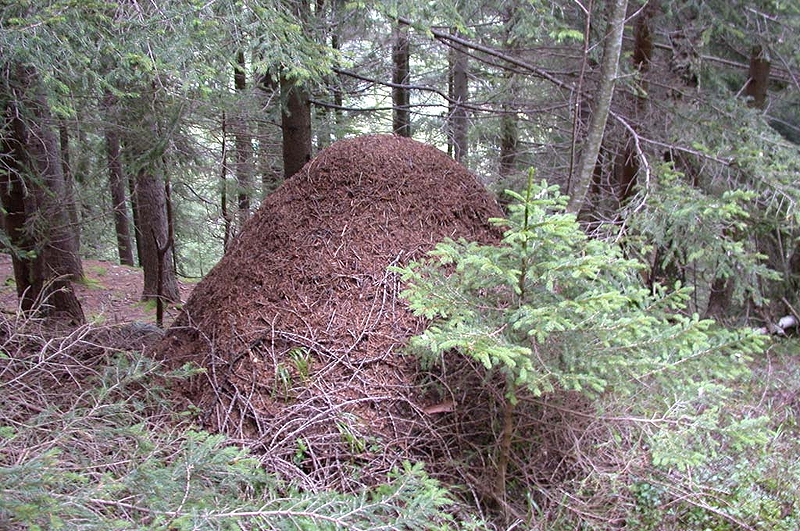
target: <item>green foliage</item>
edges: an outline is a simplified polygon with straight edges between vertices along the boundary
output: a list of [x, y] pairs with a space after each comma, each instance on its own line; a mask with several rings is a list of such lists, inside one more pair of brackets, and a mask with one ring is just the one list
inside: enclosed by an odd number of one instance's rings
[[[734, 406], [732, 385], [748, 380], [750, 356], [763, 351], [769, 340], [749, 330], [729, 330], [687, 312], [691, 291], [677, 284], [672, 291], [658, 285], [653, 292], [642, 287], [636, 262], [623, 258], [619, 249], [607, 242], [586, 238], [573, 216], [564, 213], [565, 198], [545, 183], [534, 185], [530, 176], [526, 194], [514, 194], [508, 219], [493, 221], [507, 230], [497, 247], [445, 240], [424, 259], [397, 270], [406, 284], [404, 296], [415, 313], [432, 320], [426, 331], [412, 340], [411, 347], [427, 364], [436, 363], [449, 350], [480, 362], [487, 371], [504, 374], [506, 396], [520, 422], [511, 424], [506, 413], [505, 429], [531, 424], [531, 404], [542, 407], [552, 398], [577, 391], [590, 399], [603, 436], [591, 446], [567, 455], [576, 460], [574, 478], [548, 488], [527, 484], [525, 477], [508, 475], [510, 492], [537, 492], [554, 502], [542, 515], [554, 529], [604, 529], [609, 518], [624, 518], [639, 529], [661, 529], [665, 519], [681, 529], [718, 529], [763, 517], [765, 522], [782, 525], [790, 520], [773, 514], [782, 501], [774, 501], [746, 471], [756, 463], [766, 466], [767, 448], [777, 439], [769, 415]], [[523, 460], [529, 449], [512, 447], [517, 440], [535, 441], [536, 433], [517, 434], [506, 440], [510, 451], [497, 455], [496, 462]], [[742, 212], [733, 193], [729, 202], [712, 215], [733, 225]], [[531, 498], [525, 511], [537, 514], [542, 501]], [[752, 514], [731, 510], [738, 503], [751, 503]], [[591, 441], [591, 432], [581, 434]]]
[[734, 280], [733, 299], [740, 303], [749, 298], [759, 306], [765, 302], [761, 290], [764, 281], [778, 280], [781, 276], [767, 266], [765, 256], [756, 250], [752, 236], [751, 204], [758, 198], [757, 192], [741, 189], [729, 190], [716, 194], [709, 194], [700, 189], [686, 184], [681, 173], [675, 171], [669, 164], [658, 168], [658, 184], [648, 191], [648, 209], [630, 217], [631, 242], [637, 239], [644, 244], [639, 256], [648, 256], [657, 248], [655, 269], [662, 271], [671, 269], [680, 272], [692, 284], [704, 289], [717, 278]]
[[[635, 504], [629, 523], [635, 523], [637, 529], [654, 530], [669, 528], [692, 529], [764, 529], [785, 530], [796, 529], [798, 524], [800, 472], [796, 457], [799, 451], [796, 413], [788, 396], [797, 392], [796, 339], [770, 349], [764, 362], [756, 366], [752, 374], [744, 375], [728, 390], [713, 390], [707, 385], [697, 387], [709, 391], [696, 393], [694, 398], [676, 403], [661, 426], [646, 429], [652, 447], [653, 467], [629, 488]], [[712, 395], [722, 396], [723, 400], [709, 401]]]
[[604, 241], [587, 239], [572, 215], [563, 212], [567, 200], [547, 184], [534, 185], [530, 177], [526, 195], [510, 193], [517, 203], [511, 205], [509, 219], [492, 221], [507, 228], [500, 246], [488, 246], [462, 241], [444, 241], [425, 259], [398, 270], [407, 286], [403, 294], [415, 314], [434, 320], [425, 332], [412, 340], [411, 347], [431, 360], [452, 349], [481, 362], [487, 370], [498, 370], [506, 376], [508, 398], [513, 399], [517, 388], [524, 388], [535, 395], [562, 389], [578, 391], [594, 396], [613, 389], [619, 393], [634, 393], [643, 378], [673, 379], [671, 372], [678, 368], [699, 378], [726, 377], [742, 372], [744, 359], [764, 346], [764, 340], [748, 331], [729, 331], [716, 327], [713, 322], [683, 313], [690, 293], [679, 286], [672, 292], [660, 288], [654, 295], [639, 285], [636, 262], [622, 258], [620, 251]]
[[[196, 430], [174, 410], [176, 404], [169, 398], [168, 382], [179, 383], [193, 371], [187, 369], [168, 373], [153, 361], [138, 354], [120, 354], [91, 365], [77, 362], [75, 347], [85, 348], [79, 334], [51, 341], [20, 334], [5, 340], [3, 347], [14, 354], [0, 359], [4, 408], [0, 421], [0, 527], [21, 526], [27, 529], [226, 530], [259, 529], [430, 529], [447, 525], [451, 518], [444, 512], [452, 503], [446, 491], [425, 473], [422, 464], [403, 463], [385, 484], [351, 493], [305, 492], [278, 480], [261, 466], [257, 457], [221, 436]], [[63, 378], [67, 384], [58, 396], [51, 389], [53, 378]], [[298, 440], [298, 456], [304, 453], [302, 442]]]

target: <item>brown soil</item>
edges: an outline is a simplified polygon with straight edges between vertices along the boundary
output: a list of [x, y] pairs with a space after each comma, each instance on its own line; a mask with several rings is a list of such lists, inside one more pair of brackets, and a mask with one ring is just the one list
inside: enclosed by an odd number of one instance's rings
[[195, 380], [186, 393], [200, 410], [200, 420], [205, 428], [223, 431], [263, 451], [265, 463], [272, 469], [307, 481], [309, 488], [336, 481], [344, 487], [354, 479], [346, 463], [369, 464], [376, 477], [418, 450], [420, 427], [426, 425], [431, 406], [414, 387], [418, 363], [401, 353], [404, 342], [424, 326], [399, 300], [399, 281], [386, 267], [418, 258], [445, 237], [470, 239], [487, 243], [498, 241], [499, 233], [486, 220], [502, 215], [495, 201], [466, 169], [433, 147], [395, 136], [370, 136], [339, 142], [328, 148], [268, 198], [245, 227], [228, 253], [196, 288], [167, 336], [154, 351], [175, 366], [189, 361], [206, 368], [206, 374]]
[[[94, 260], [83, 260], [84, 271], [87, 279], [87, 283], [77, 283], [73, 285], [87, 320], [101, 324], [120, 325], [136, 322], [155, 324], [155, 307], [140, 302], [143, 286], [143, 274], [141, 269], [115, 264], [111, 262]], [[0, 309], [6, 313], [14, 313], [18, 307], [18, 302], [11, 259], [8, 254], [0, 253]], [[190, 283], [179, 283], [182, 300], [187, 300], [194, 286]], [[176, 306], [169, 306], [164, 319], [168, 323], [177, 316]]]

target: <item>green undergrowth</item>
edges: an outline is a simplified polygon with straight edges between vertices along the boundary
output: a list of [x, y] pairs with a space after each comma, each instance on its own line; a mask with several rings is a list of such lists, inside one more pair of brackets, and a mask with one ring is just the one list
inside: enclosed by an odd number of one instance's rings
[[453, 525], [449, 514], [452, 503], [449, 494], [418, 464], [402, 463], [384, 484], [350, 492], [307, 492], [280, 480], [260, 466], [258, 457], [218, 436], [196, 429], [192, 423], [193, 413], [180, 410], [170, 398], [168, 386], [194, 372], [189, 368], [167, 372], [160, 365], [136, 352], [112, 352], [92, 347], [90, 326], [61, 337], [45, 337], [28, 322], [4, 322], [0, 359], [0, 529], [168, 530], [319, 529], [448, 529]]
[[[486, 417], [484, 454], [489, 455], [488, 505], [502, 525], [539, 529], [607, 529], [727, 531], [737, 529], [798, 529], [800, 471], [796, 427], [798, 378], [791, 362], [770, 363], [797, 356], [794, 340], [774, 345], [768, 337], [748, 328], [730, 329], [696, 315], [690, 304], [690, 290], [679, 284], [648, 289], [641, 285], [638, 262], [624, 258], [617, 245], [587, 238], [555, 187], [534, 183], [531, 174], [525, 194], [512, 193], [508, 219], [491, 220], [506, 230], [501, 245], [487, 246], [461, 240], [441, 242], [426, 258], [395, 270], [405, 283], [404, 297], [416, 314], [431, 320], [428, 328], [409, 343], [426, 367], [436, 368], [451, 354], [479, 368], [496, 393], [494, 413]], [[535, 463], [555, 466], [567, 463], [558, 479]], [[561, 456], [555, 461], [542, 459], [542, 453]]]

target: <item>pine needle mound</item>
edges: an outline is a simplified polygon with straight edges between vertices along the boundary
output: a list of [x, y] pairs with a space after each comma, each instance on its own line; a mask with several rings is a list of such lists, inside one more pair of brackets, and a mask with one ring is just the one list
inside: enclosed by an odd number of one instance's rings
[[378, 477], [429, 444], [431, 435], [425, 401], [414, 386], [418, 363], [401, 352], [408, 338], [421, 331], [424, 322], [412, 316], [398, 296], [401, 286], [387, 267], [418, 258], [445, 237], [468, 239], [484, 243], [498, 242], [501, 234], [486, 221], [503, 215], [496, 202], [470, 172], [435, 148], [404, 138], [380, 134], [341, 141], [326, 149], [264, 201], [222, 260], [195, 289], [180, 315], [155, 350], [158, 356], [175, 366], [191, 361], [207, 370], [184, 391], [199, 409], [203, 427], [226, 433], [264, 451], [265, 465], [316, 488], [334, 481], [345, 487], [353, 478], [349, 465], [366, 465]]

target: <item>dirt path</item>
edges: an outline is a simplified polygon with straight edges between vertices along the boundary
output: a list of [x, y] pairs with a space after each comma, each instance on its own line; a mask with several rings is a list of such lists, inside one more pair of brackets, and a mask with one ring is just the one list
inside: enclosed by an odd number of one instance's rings
[[[155, 323], [155, 305], [145, 304], [139, 301], [143, 287], [143, 274], [141, 269], [132, 267], [118, 265], [107, 261], [83, 260], [83, 266], [88, 281], [84, 284], [75, 284], [76, 292], [88, 320], [106, 324], [116, 324], [137, 321]], [[14, 281], [12, 264], [10, 256], [6, 254], [0, 254], [0, 309], [6, 312], [14, 312], [17, 307], [17, 296]], [[188, 299], [194, 284], [179, 282], [183, 303]], [[165, 324], [169, 325], [177, 314], [176, 307], [170, 307], [165, 317]]]

